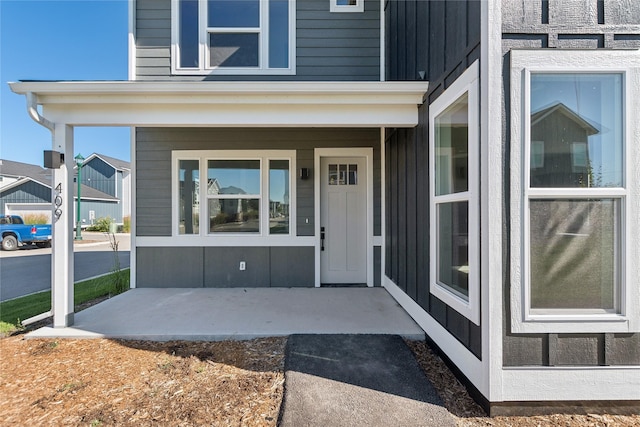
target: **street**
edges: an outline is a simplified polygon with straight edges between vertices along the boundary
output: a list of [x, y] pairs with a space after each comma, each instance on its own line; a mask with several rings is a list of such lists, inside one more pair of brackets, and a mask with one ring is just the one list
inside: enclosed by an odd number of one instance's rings
[[[33, 247], [28, 247], [12, 252], [0, 251], [0, 302], [41, 291], [51, 289], [51, 249], [41, 249]], [[83, 241], [74, 243], [74, 281], [77, 282], [110, 272], [114, 267], [114, 252], [104, 233], [95, 233], [83, 232]], [[130, 238], [128, 234], [118, 234], [118, 256], [121, 268], [128, 268], [130, 264]]]

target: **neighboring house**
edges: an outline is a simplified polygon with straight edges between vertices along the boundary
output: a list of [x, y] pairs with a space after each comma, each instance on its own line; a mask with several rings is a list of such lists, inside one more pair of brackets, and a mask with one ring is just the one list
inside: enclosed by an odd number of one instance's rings
[[[633, 271], [640, 254], [640, 142], [640, 3], [611, 0], [485, 1], [271, 0], [221, 1], [213, 0], [131, 0], [130, 5], [130, 82], [12, 82], [12, 91], [25, 95], [33, 118], [53, 131], [53, 149], [73, 154], [73, 126], [102, 125], [134, 127], [132, 270], [132, 287], [319, 286], [329, 284], [384, 286], [416, 321], [463, 376], [477, 398], [492, 414], [530, 411], [543, 405], [640, 406], [640, 276]], [[55, 278], [54, 326], [63, 327], [73, 324], [72, 275], [63, 269]], [[72, 171], [64, 167], [53, 172], [56, 183], [72, 183]], [[64, 231], [72, 226], [70, 214], [54, 225]], [[59, 257], [68, 257], [61, 240]], [[252, 268], [238, 270], [240, 261]]]
[[530, 131], [531, 149], [530, 160], [531, 186], [552, 187], [589, 187], [602, 185], [594, 181], [594, 173], [589, 155], [589, 144], [594, 145], [597, 151], [602, 152], [600, 145], [600, 138], [593, 137], [599, 134], [599, 130], [578, 114], [560, 102], [531, 114]]
[[118, 223], [122, 223], [124, 217], [130, 217], [131, 213], [131, 174], [130, 163], [111, 157], [101, 154], [93, 153], [84, 160], [82, 168], [82, 184], [114, 197], [120, 201], [119, 208], [115, 214], [110, 216]]
[[[8, 160], [0, 160], [0, 176], [3, 184], [0, 188], [0, 213], [5, 215], [11, 214], [23, 216], [33, 214], [46, 216], [51, 223], [52, 211], [52, 195], [51, 186], [52, 176], [51, 171], [36, 165], [27, 164]], [[119, 199], [89, 186], [81, 184], [81, 220], [84, 227], [92, 223], [92, 218], [96, 219], [102, 217], [121, 218], [121, 203]], [[74, 204], [77, 200], [77, 185], [73, 185]], [[74, 206], [74, 225], [76, 211]]]

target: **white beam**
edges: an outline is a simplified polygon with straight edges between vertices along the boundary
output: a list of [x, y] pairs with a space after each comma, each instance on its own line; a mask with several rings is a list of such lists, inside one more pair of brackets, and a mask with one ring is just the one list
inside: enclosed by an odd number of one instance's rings
[[222, 126], [265, 127], [415, 127], [418, 122], [418, 108], [428, 87], [428, 82], [175, 82], [129, 82], [26, 82], [10, 83], [11, 90], [19, 94], [33, 93], [48, 119], [55, 122], [59, 121], [74, 126]]
[[272, 127], [415, 127], [418, 123], [418, 110], [416, 105], [347, 105], [291, 104], [287, 105], [267, 104], [191, 104], [187, 105], [167, 104], [140, 104], [125, 103], [119, 104], [46, 104], [42, 111], [54, 121], [63, 120], [67, 123], [80, 126], [163, 126]]
[[53, 150], [63, 153], [65, 157], [65, 163], [53, 171], [52, 196], [53, 205], [52, 220], [52, 254], [51, 267], [53, 324], [54, 328], [71, 326], [74, 321], [74, 277], [73, 234], [74, 206], [73, 179], [74, 154], [73, 127], [66, 124], [56, 123], [53, 132]]

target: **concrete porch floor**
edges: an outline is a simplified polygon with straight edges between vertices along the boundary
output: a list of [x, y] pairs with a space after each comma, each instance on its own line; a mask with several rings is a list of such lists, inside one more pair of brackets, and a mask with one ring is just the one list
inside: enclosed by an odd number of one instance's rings
[[178, 288], [162, 289], [141, 288], [131, 290], [75, 314], [75, 322], [72, 327], [64, 328], [43, 327], [27, 334], [26, 338], [109, 338], [162, 341], [179, 340], [238, 340], [295, 334], [395, 334], [412, 339], [424, 339], [424, 332], [384, 288], [276, 288], [182, 289]]

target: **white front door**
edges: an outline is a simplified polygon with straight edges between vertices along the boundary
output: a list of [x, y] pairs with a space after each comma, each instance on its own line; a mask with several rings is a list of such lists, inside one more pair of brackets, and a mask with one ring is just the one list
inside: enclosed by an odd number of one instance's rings
[[321, 220], [320, 227], [321, 247], [320, 251], [321, 275], [320, 279], [322, 284], [360, 284], [367, 283], [367, 177], [365, 157], [322, 157], [320, 162], [321, 168]]

